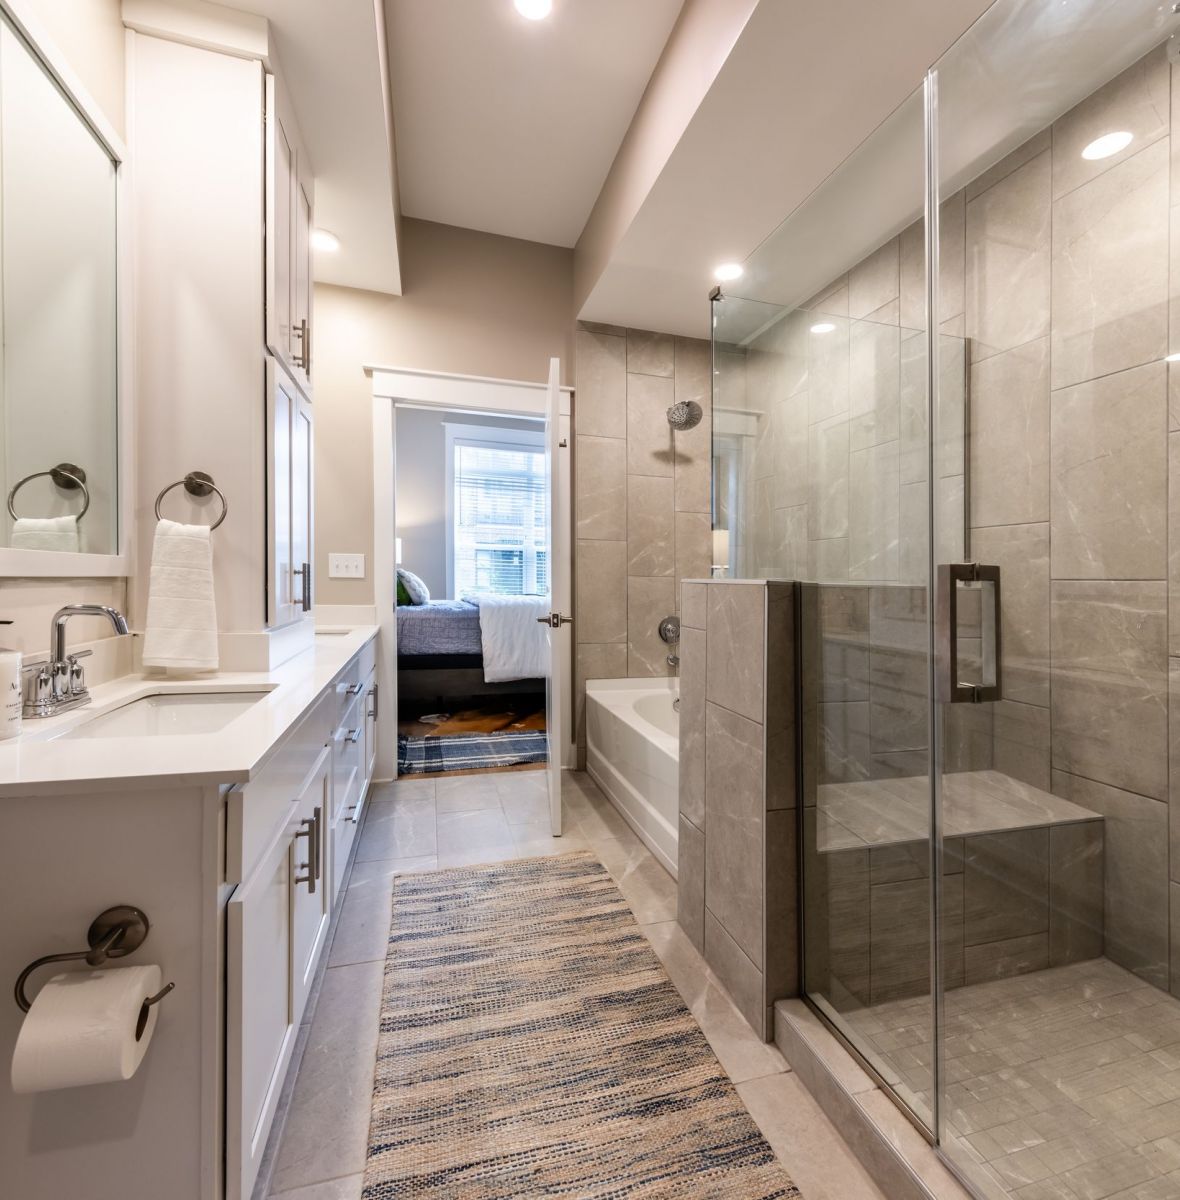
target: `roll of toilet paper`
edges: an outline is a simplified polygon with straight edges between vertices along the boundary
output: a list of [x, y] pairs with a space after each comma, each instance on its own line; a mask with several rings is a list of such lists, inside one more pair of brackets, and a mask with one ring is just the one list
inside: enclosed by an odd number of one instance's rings
[[13, 1056], [11, 1078], [14, 1092], [30, 1093], [130, 1079], [144, 1058], [157, 1018], [158, 1005], [152, 1005], [141, 1038], [135, 1036], [143, 1000], [161, 990], [161, 970], [156, 964], [68, 973], [54, 976], [41, 988], [21, 1026]]

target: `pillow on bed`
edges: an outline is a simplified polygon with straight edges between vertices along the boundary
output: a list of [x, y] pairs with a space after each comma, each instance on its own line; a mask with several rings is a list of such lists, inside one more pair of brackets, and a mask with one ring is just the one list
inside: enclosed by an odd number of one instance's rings
[[405, 585], [400, 576], [396, 582], [396, 606], [411, 606], [413, 602]]
[[403, 586], [408, 598], [408, 602], [412, 605], [424, 605], [430, 601], [430, 593], [425, 583], [417, 576], [411, 572], [402, 568], [397, 568], [397, 576], [399, 592], [399, 603], [401, 603], [400, 593]]

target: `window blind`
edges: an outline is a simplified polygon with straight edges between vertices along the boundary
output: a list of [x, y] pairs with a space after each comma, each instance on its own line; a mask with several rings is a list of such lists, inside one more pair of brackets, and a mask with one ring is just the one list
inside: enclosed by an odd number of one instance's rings
[[549, 593], [549, 566], [547, 558], [548, 483], [544, 451], [539, 448], [483, 444], [456, 438], [453, 447], [453, 542], [455, 593], [458, 597], [470, 592], [522, 595]]

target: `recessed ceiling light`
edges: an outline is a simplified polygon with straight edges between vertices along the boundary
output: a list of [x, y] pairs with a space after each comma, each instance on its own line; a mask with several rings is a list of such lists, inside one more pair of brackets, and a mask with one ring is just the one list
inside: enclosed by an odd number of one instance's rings
[[744, 271], [742, 264], [735, 262], [728, 262], [719, 265], [714, 270], [714, 278], [720, 282], [725, 282], [735, 280], [739, 278], [743, 275]]
[[835, 323], [825, 322], [820, 322], [810, 326], [810, 332], [817, 334], [825, 334], [834, 331], [836, 327]]
[[334, 252], [340, 249], [339, 239], [332, 233], [324, 229], [316, 229], [311, 232], [311, 245], [314, 250], [328, 252]]
[[1166, 362], [1180, 362], [1180, 353], [1173, 353], [1167, 355], [1164, 360]]
[[536, 21], [543, 19], [549, 15], [552, 9], [552, 0], [514, 0], [514, 5], [519, 14], [527, 19]]
[[1103, 135], [1090, 143], [1082, 150], [1082, 157], [1087, 160], [1100, 160], [1115, 155], [1127, 147], [1133, 139], [1133, 133], [1126, 131], [1117, 131]]

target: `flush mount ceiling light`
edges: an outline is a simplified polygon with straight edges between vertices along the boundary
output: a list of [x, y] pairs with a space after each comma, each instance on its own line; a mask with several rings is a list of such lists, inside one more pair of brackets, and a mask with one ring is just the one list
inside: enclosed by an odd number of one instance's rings
[[725, 282], [735, 280], [741, 277], [744, 272], [744, 268], [740, 263], [734, 262], [728, 262], [719, 265], [714, 270], [714, 278], [719, 282]]
[[834, 323], [826, 322], [820, 322], [810, 326], [810, 332], [816, 334], [825, 334], [834, 331], [836, 327]]
[[312, 231], [311, 238], [312, 248], [317, 251], [334, 252], [340, 248], [339, 239], [332, 233], [326, 230], [317, 228]]
[[1166, 362], [1180, 362], [1180, 353], [1173, 353], [1167, 355], [1164, 360]]
[[1082, 150], [1082, 157], [1087, 160], [1100, 160], [1115, 155], [1127, 147], [1133, 139], [1133, 133], [1126, 131], [1117, 131], [1103, 135], [1090, 143]]
[[552, 0], [514, 0], [514, 6], [521, 16], [534, 21], [543, 19], [549, 15], [552, 9]]

